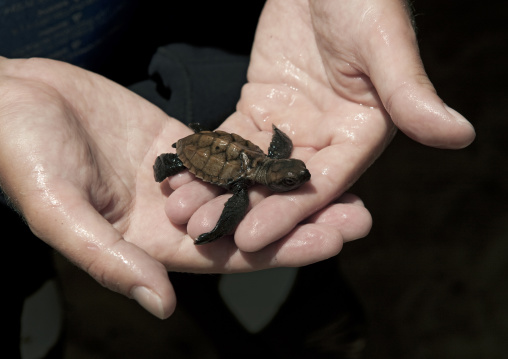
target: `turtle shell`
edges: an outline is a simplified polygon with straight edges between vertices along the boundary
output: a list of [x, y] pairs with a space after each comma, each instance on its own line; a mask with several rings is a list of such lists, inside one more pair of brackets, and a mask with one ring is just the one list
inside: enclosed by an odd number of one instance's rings
[[188, 136], [181, 139], [174, 145], [177, 155], [187, 169], [197, 177], [207, 182], [227, 187], [232, 183], [242, 178], [251, 179], [255, 172], [256, 167], [266, 159], [267, 157], [258, 146], [236, 134], [232, 134], [221, 131], [203, 131]]

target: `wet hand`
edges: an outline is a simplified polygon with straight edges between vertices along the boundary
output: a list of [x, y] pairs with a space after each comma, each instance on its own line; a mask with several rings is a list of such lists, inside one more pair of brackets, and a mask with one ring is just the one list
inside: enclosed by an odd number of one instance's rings
[[[442, 148], [459, 148], [467, 146], [474, 138], [474, 129], [461, 115], [446, 106], [437, 95], [423, 68], [408, 11], [400, 1], [380, 0], [361, 2], [350, 0], [330, 1], [268, 0], [260, 21], [252, 53], [248, 76], [237, 110], [220, 128], [225, 131], [237, 133], [266, 149], [271, 137], [272, 122], [290, 136], [295, 146], [292, 157], [304, 160], [312, 175], [311, 182], [294, 192], [271, 195], [264, 189], [254, 189], [250, 196], [252, 208], [237, 228], [234, 237], [236, 244], [242, 251], [251, 252], [285, 243], [296, 243], [305, 247], [314, 243], [323, 250], [312, 257], [316, 261], [339, 251], [343, 241], [359, 238], [367, 234], [371, 224], [367, 211], [347, 204], [348, 214], [341, 213], [345, 221], [324, 224], [315, 222], [315, 214], [332, 209], [335, 203], [387, 146], [399, 128], [407, 135], [424, 144]], [[213, 226], [228, 195], [217, 197], [221, 190], [197, 183], [190, 178], [183, 177], [172, 182], [176, 192], [169, 200], [167, 208], [168, 217], [179, 223], [188, 223], [189, 232], [193, 238]]]

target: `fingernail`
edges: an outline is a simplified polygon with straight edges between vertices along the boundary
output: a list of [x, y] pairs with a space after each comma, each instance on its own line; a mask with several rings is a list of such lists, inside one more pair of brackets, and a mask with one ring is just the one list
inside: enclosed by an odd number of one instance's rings
[[467, 124], [468, 126], [472, 127], [471, 123], [466, 119], [458, 112], [452, 108], [445, 104], [444, 105], [444, 106], [448, 113], [450, 113], [455, 119], [458, 123], [465, 125]]
[[159, 295], [147, 288], [142, 286], [137, 286], [132, 289], [130, 294], [132, 298], [138, 302], [141, 306], [155, 316], [161, 319], [165, 319], [162, 301]]

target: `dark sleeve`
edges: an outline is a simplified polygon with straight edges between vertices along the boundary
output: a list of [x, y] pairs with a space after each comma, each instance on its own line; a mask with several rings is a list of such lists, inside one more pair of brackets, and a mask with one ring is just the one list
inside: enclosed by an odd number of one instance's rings
[[171, 44], [158, 49], [153, 57], [149, 67], [149, 78], [132, 86], [130, 88], [162, 109], [169, 115], [187, 124], [197, 122], [207, 129], [214, 129], [235, 111], [242, 87], [246, 82], [246, 76], [248, 64], [248, 57], [228, 53], [219, 49], [194, 47], [183, 44]]

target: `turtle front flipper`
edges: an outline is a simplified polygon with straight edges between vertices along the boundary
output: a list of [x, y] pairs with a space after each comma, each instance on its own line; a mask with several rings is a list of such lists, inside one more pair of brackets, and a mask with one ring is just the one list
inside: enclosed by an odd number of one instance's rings
[[273, 133], [272, 140], [270, 146], [268, 150], [268, 157], [274, 159], [287, 159], [290, 157], [293, 147], [292, 141], [285, 133], [280, 130], [274, 125], [272, 124], [273, 129]]
[[244, 182], [240, 181], [233, 186], [233, 196], [225, 203], [225, 207], [216, 225], [212, 231], [202, 234], [195, 240], [194, 245], [200, 245], [209, 243], [218, 239], [223, 236], [232, 232], [245, 215], [249, 203], [247, 187]]
[[186, 168], [176, 154], [165, 153], [158, 156], [153, 166], [154, 173], [154, 177], [157, 182], [161, 182], [167, 177], [175, 175], [180, 172]]

